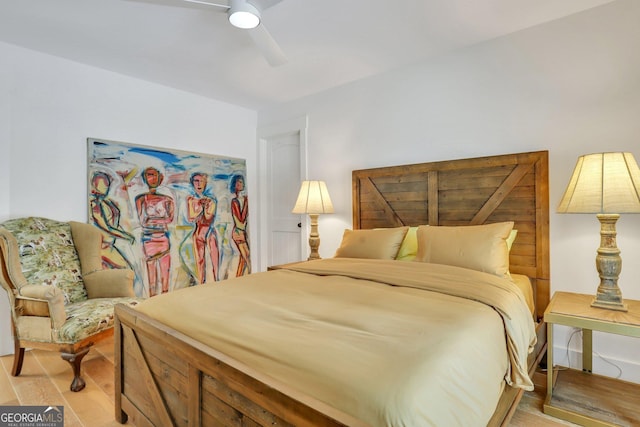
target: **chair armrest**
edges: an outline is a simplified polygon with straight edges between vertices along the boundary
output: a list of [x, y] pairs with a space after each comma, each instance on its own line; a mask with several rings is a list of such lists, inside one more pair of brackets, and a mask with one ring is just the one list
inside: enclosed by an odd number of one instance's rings
[[55, 330], [59, 328], [66, 322], [66, 313], [64, 303], [64, 293], [59, 289], [52, 286], [37, 285], [29, 284], [21, 287], [16, 296], [16, 305], [19, 315], [26, 316], [51, 317], [52, 326]]
[[135, 297], [133, 286], [134, 278], [134, 272], [129, 269], [106, 269], [102, 270], [97, 270], [83, 276], [84, 284], [89, 298], [104, 298], [127, 297]]
[[60, 297], [63, 299], [63, 294], [61, 290], [53, 286], [37, 285], [32, 284], [28, 284], [23, 286], [18, 290], [19, 296], [29, 298], [49, 301]]

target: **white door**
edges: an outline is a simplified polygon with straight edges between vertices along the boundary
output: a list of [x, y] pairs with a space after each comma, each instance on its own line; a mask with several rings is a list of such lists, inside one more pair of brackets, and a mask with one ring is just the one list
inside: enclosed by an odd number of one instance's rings
[[268, 200], [269, 218], [269, 231], [267, 259], [268, 265], [276, 265], [301, 260], [301, 232], [300, 215], [292, 214], [291, 211], [295, 203], [301, 180], [299, 165], [300, 148], [299, 143], [299, 135], [295, 133], [272, 138], [268, 146], [268, 186], [270, 195]]
[[259, 230], [260, 248], [260, 270], [264, 271], [269, 266], [304, 260], [307, 256], [306, 233], [308, 219], [306, 215], [291, 214], [291, 211], [295, 203], [302, 180], [306, 179], [306, 118], [272, 126], [265, 127], [258, 130], [260, 166], [259, 198], [260, 222]]

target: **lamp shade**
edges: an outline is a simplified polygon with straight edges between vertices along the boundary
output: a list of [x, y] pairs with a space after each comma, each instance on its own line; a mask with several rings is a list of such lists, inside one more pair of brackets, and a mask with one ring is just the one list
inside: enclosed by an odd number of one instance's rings
[[613, 152], [586, 155], [579, 157], [568, 186], [561, 200], [557, 210], [558, 213], [584, 213], [607, 214], [640, 213], [640, 170], [634, 157], [631, 153]]
[[333, 207], [326, 185], [324, 181], [303, 181], [301, 185], [300, 191], [292, 213], [301, 214], [316, 214], [333, 213], [334, 211]]

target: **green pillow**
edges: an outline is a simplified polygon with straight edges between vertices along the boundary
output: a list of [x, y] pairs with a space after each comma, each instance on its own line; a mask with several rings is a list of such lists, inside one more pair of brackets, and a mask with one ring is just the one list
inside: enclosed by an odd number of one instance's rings
[[396, 260], [409, 261], [413, 261], [416, 256], [418, 248], [417, 233], [417, 226], [413, 227], [409, 227], [409, 228], [401, 244], [400, 248], [396, 257]]

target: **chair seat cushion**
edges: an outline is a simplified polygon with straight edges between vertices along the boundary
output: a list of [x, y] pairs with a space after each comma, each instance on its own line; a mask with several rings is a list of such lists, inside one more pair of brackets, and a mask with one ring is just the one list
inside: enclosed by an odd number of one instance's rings
[[57, 342], [62, 343], [73, 343], [112, 327], [114, 323], [114, 308], [115, 304], [122, 303], [131, 306], [136, 306], [143, 299], [132, 297], [120, 298], [100, 298], [90, 299], [72, 304], [66, 306], [67, 320], [58, 332]]

